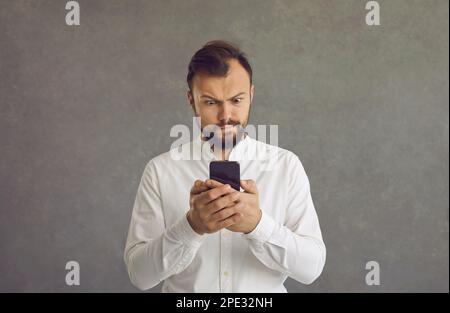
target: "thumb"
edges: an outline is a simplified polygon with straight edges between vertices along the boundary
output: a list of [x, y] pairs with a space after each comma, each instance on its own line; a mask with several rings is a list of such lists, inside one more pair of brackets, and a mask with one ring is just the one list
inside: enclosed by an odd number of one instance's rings
[[256, 183], [252, 180], [241, 180], [241, 186], [244, 190], [246, 192], [253, 194], [257, 194], [258, 190], [257, 189]]

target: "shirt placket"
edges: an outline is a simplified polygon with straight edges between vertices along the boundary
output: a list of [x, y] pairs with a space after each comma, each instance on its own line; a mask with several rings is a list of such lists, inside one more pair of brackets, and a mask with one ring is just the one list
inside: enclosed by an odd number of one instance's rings
[[220, 286], [221, 292], [229, 293], [232, 292], [232, 270], [231, 266], [232, 246], [232, 232], [226, 229], [222, 229], [220, 232], [220, 247], [221, 245], [220, 254]]

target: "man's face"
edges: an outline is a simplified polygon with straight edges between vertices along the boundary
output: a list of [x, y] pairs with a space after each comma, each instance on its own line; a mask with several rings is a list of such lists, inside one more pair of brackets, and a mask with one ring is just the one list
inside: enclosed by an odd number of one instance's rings
[[[212, 129], [216, 144], [219, 138], [223, 145], [223, 140], [231, 138], [235, 141], [240, 127], [244, 127], [248, 124], [249, 112], [254, 90], [254, 86], [250, 84], [249, 74], [240, 64], [237, 60], [231, 58], [228, 62], [229, 66], [229, 73], [224, 77], [219, 77], [201, 73], [197, 73], [194, 77], [192, 83], [192, 93], [188, 91], [188, 99], [194, 111], [195, 115], [200, 117], [201, 123], [201, 128], [205, 136], [209, 139], [213, 137], [208, 134]], [[210, 128], [204, 128], [209, 125], [217, 126]]]

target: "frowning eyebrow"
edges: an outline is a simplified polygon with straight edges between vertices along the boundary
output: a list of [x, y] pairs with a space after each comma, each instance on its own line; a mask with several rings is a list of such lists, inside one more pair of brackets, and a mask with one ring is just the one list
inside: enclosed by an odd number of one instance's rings
[[[206, 98], [211, 99], [215, 101], [219, 102], [222, 100], [219, 100], [211, 96], [207, 95], [203, 95], [199, 98]], [[246, 92], [241, 92], [232, 97], [226, 100], [231, 100], [241, 95], [246, 94]]]

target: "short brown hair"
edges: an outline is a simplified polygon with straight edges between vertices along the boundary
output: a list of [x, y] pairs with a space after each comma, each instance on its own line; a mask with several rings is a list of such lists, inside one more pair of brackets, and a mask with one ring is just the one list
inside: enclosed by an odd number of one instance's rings
[[248, 72], [250, 79], [250, 84], [252, 84], [252, 69], [244, 53], [235, 45], [229, 42], [221, 40], [215, 40], [207, 43], [199, 50], [195, 53], [190, 62], [188, 68], [187, 82], [190, 90], [192, 91], [192, 81], [196, 73], [203, 72], [216, 76], [226, 76], [229, 69], [228, 61], [231, 59], [236, 59], [244, 68]]

